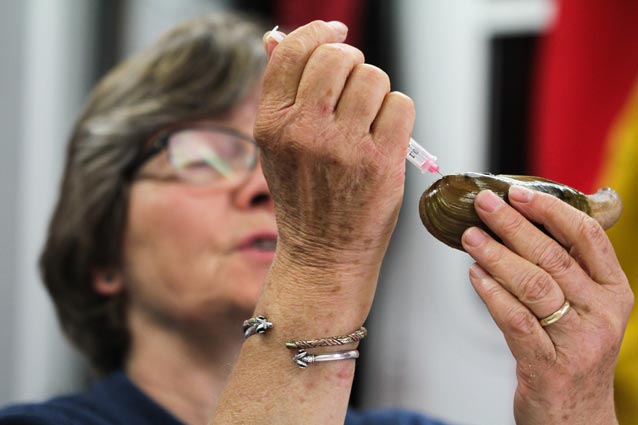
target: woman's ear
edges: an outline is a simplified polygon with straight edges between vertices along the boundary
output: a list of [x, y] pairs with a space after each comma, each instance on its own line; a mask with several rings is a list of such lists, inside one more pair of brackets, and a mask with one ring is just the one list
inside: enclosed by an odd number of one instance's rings
[[122, 292], [123, 288], [123, 280], [121, 272], [111, 269], [94, 270], [93, 277], [93, 287], [98, 294], [105, 296], [113, 296]]

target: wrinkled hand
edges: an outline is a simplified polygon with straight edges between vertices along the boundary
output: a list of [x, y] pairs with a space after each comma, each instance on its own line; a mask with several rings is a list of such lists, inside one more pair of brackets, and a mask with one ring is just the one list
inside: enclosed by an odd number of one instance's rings
[[342, 23], [315, 21], [292, 32], [273, 50], [264, 78], [262, 95], [255, 130], [255, 137], [262, 151], [262, 166], [274, 199], [279, 231], [278, 258], [285, 257], [300, 264], [315, 267], [380, 263], [395, 225], [403, 193], [406, 151], [414, 119], [414, 108], [411, 100], [399, 92], [390, 92], [389, 77], [378, 68], [364, 63], [364, 56], [358, 49], [342, 43], [346, 37], [347, 29]]
[[[462, 238], [464, 249], [478, 262], [470, 269], [470, 279], [502, 331], [517, 362], [518, 383], [514, 403], [514, 412], [518, 424], [616, 424], [613, 397], [613, 377], [615, 362], [633, 302], [633, 296], [626, 277], [618, 264], [613, 248], [600, 225], [583, 213], [552, 196], [512, 187], [508, 196], [514, 209], [487, 190], [476, 196], [475, 207], [480, 217], [505, 243], [499, 243], [477, 228], [467, 229]], [[571, 304], [571, 308], [559, 321], [542, 328], [538, 320], [548, 316], [560, 308], [567, 299]], [[553, 240], [536, 228], [530, 221], [543, 225], [560, 243]]]

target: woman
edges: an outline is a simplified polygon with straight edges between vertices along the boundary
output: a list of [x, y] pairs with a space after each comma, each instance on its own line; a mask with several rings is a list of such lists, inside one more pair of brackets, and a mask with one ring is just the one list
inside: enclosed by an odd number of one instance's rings
[[[268, 66], [255, 28], [240, 19], [213, 15], [180, 26], [149, 50], [123, 64], [100, 82], [77, 124], [70, 145], [62, 190], [42, 260], [43, 273], [65, 331], [102, 374], [112, 373], [89, 392], [36, 405], [9, 408], [0, 414], [0, 424], [105, 423], [228, 423], [327, 424], [344, 422], [355, 362], [349, 359], [309, 365], [305, 371], [293, 366], [286, 341], [349, 334], [364, 322], [371, 304], [382, 259], [395, 224], [403, 189], [405, 150], [415, 116], [410, 98], [389, 91], [389, 80], [381, 70], [365, 64], [361, 52], [343, 43], [347, 30], [340, 22], [314, 22], [293, 32], [277, 45], [282, 33], [265, 38]], [[504, 333], [520, 366], [515, 408], [519, 423], [582, 423], [583, 417], [610, 424], [614, 419], [611, 380], [614, 360], [632, 300], [608, 242], [576, 211], [541, 195], [520, 194], [514, 204], [524, 215], [542, 223], [573, 249], [577, 262], [514, 211], [485, 192], [477, 198], [477, 208], [485, 221], [509, 244], [510, 250], [473, 230], [465, 234], [466, 249], [478, 260], [470, 277]], [[433, 423], [426, 418], [396, 411], [361, 415], [350, 413], [345, 423]], [[556, 323], [543, 329], [533, 315], [543, 317], [568, 295], [575, 306]], [[356, 340], [337, 347], [308, 349], [315, 354], [355, 353]], [[576, 241], [573, 227], [562, 226], [567, 220], [590, 232]], [[246, 318], [264, 315], [247, 323], [245, 343], [236, 329]], [[543, 256], [533, 263], [541, 245], [563, 261]], [[596, 305], [587, 300], [597, 291]], [[259, 323], [264, 334], [254, 334]]]
[[[240, 324], [252, 314], [275, 251], [277, 236], [273, 201], [261, 170], [253, 134], [261, 80], [267, 60], [261, 40], [262, 29], [229, 15], [212, 15], [184, 24], [162, 38], [154, 46], [115, 69], [96, 87], [72, 134], [61, 193], [42, 259], [43, 277], [54, 300], [64, 330], [102, 375], [110, 375], [85, 396], [59, 399], [46, 404], [8, 409], [1, 417], [0, 423], [40, 423], [201, 424], [208, 423], [243, 340]], [[213, 147], [220, 161], [206, 163]]]

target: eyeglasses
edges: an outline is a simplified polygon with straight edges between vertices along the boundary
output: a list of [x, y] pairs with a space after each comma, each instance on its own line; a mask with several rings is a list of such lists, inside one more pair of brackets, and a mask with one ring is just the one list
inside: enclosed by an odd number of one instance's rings
[[173, 129], [161, 134], [146, 153], [138, 160], [131, 164], [126, 174], [130, 178], [150, 159], [166, 149], [169, 161], [179, 179], [190, 183], [203, 185], [214, 183], [223, 183], [234, 184], [245, 178], [249, 171], [256, 166], [258, 154], [258, 147], [254, 139], [236, 130], [224, 127], [207, 125]]

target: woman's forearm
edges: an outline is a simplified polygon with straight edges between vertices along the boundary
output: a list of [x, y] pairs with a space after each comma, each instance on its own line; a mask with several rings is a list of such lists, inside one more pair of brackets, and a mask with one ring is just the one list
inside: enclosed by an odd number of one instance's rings
[[[264, 77], [263, 91], [255, 127], [255, 137], [260, 146], [262, 167], [274, 200], [279, 234], [276, 257], [254, 313], [266, 316], [275, 326], [265, 334], [252, 336], [246, 341], [215, 416], [213, 423], [343, 424], [354, 373], [355, 361], [351, 359], [312, 364], [302, 371], [291, 362], [294, 352], [285, 348], [285, 341], [346, 335], [360, 328], [368, 315], [376, 287], [380, 266], [397, 219], [402, 198], [405, 175], [405, 155], [414, 121], [414, 108], [411, 100], [403, 94], [390, 91], [389, 77], [378, 68], [365, 64], [362, 52], [343, 43], [348, 30], [343, 24], [315, 21], [292, 32], [273, 49]], [[323, 347], [312, 351], [322, 354], [332, 351], [354, 349], [356, 344], [338, 347]]]
[[[286, 349], [285, 341], [348, 334], [361, 326], [368, 314], [377, 277], [378, 269], [353, 273], [354, 270], [337, 272], [333, 270], [291, 269], [275, 263], [267, 281], [254, 314], [265, 315], [274, 327], [264, 334], [253, 335], [246, 340], [235, 368], [215, 414], [213, 424], [239, 423], [244, 424], [343, 424], [350, 395], [356, 360], [345, 360], [311, 364], [305, 369], [301, 369], [293, 363], [292, 358], [297, 351]], [[321, 348], [313, 351], [321, 353], [356, 349], [357, 342], [345, 346]], [[314, 291], [319, 282], [322, 286], [320, 290]]]

